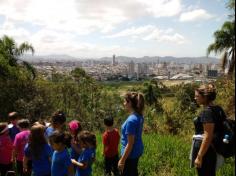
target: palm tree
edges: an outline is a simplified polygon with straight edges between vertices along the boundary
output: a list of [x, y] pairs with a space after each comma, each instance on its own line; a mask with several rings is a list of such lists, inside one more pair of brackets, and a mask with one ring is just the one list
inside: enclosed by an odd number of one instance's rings
[[208, 49], [207, 50], [207, 55], [209, 56], [210, 53], [213, 52], [216, 54], [223, 53], [222, 58], [222, 68], [223, 70], [227, 69], [227, 73], [231, 78], [235, 69], [235, 22], [232, 22], [228, 21], [224, 23], [221, 29], [216, 31], [214, 34], [215, 42], [209, 45]]
[[[23, 43], [19, 45], [19, 47], [18, 48], [15, 40], [5, 35], [1, 38], [0, 39], [0, 54], [4, 60], [8, 62], [9, 66], [13, 67], [17, 67], [22, 66], [25, 68], [32, 74], [32, 75], [34, 79], [36, 75], [35, 70], [28, 62], [24, 61], [23, 61], [19, 58], [25, 53], [29, 51], [33, 54], [31, 55], [33, 55], [35, 51], [32, 45], [31, 45], [26, 42]], [[18, 62], [20, 61], [21, 63]]]

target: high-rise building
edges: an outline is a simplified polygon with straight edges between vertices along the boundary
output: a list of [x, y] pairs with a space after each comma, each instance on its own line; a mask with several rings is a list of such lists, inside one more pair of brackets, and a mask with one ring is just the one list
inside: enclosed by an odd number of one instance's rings
[[128, 65], [128, 73], [129, 77], [133, 77], [135, 74], [135, 64], [132, 60]]
[[114, 66], [116, 66], [117, 65], [116, 60], [116, 55], [113, 55], [112, 64]]

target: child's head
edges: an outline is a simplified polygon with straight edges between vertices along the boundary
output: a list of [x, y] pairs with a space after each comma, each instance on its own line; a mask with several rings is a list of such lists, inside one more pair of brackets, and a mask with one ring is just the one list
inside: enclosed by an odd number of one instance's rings
[[70, 133], [73, 135], [77, 135], [81, 130], [82, 132], [82, 128], [80, 122], [76, 120], [72, 120], [74, 121], [69, 122], [68, 126], [69, 126]]
[[8, 115], [9, 121], [15, 125], [16, 125], [17, 122], [20, 118], [19, 114], [16, 112], [10, 112]]
[[40, 153], [43, 146], [43, 145], [47, 143], [44, 133], [45, 132], [45, 128], [44, 126], [40, 124], [35, 124], [37, 125], [33, 125], [30, 130], [29, 140], [29, 144], [32, 154], [33, 157], [37, 159], [38, 158], [40, 157]]
[[88, 131], [83, 131], [79, 133], [78, 138], [80, 144], [82, 148], [96, 148], [96, 138], [95, 134], [92, 133]]
[[52, 126], [57, 129], [59, 129], [63, 127], [66, 121], [66, 117], [64, 113], [61, 111], [56, 111], [58, 112], [54, 113], [51, 119]]
[[54, 150], [59, 151], [64, 150], [66, 146], [67, 140], [65, 133], [59, 131], [56, 131], [49, 137], [49, 141], [51, 145]]
[[0, 136], [5, 134], [8, 133], [8, 124], [4, 122], [2, 123], [0, 123]]
[[18, 121], [17, 124], [20, 129], [28, 129], [30, 127], [30, 123], [28, 119], [22, 119]]
[[104, 125], [107, 127], [112, 127], [114, 123], [114, 121], [112, 117], [108, 117], [104, 119]]

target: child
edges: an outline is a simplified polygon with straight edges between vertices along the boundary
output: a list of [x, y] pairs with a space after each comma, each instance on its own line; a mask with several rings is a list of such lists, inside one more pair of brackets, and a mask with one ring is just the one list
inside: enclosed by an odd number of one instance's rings
[[17, 126], [17, 123], [19, 119], [19, 114], [16, 112], [12, 112], [8, 114], [8, 116], [10, 123], [8, 126], [9, 130], [9, 134], [13, 142], [14, 142], [14, 141], [16, 134], [17, 134], [21, 131], [20, 130]]
[[82, 148], [82, 152], [79, 157], [77, 161], [73, 159], [71, 160], [73, 164], [77, 167], [76, 172], [76, 176], [91, 176], [92, 174], [92, 164], [95, 160], [96, 144], [96, 136], [93, 134], [87, 131], [83, 131], [79, 134], [78, 138], [80, 145]]
[[51, 145], [54, 150], [53, 156], [52, 157], [51, 176], [74, 176], [74, 171], [68, 151], [67, 151], [65, 143], [67, 142], [65, 138], [65, 134], [64, 133], [59, 131], [55, 131], [50, 137], [49, 140]]
[[13, 144], [9, 135], [8, 124], [6, 123], [0, 123], [0, 156], [1, 154], [0, 161], [0, 175], [5, 176], [8, 171], [12, 170], [12, 165], [11, 158], [12, 154]]
[[18, 125], [19, 127], [21, 132], [16, 135], [15, 138], [13, 146], [13, 159], [14, 163], [16, 160], [18, 174], [21, 176], [28, 175], [23, 173], [23, 163], [24, 149], [26, 144], [27, 144], [30, 133], [29, 128], [30, 123], [28, 119], [23, 119], [18, 121]]
[[44, 126], [40, 124], [33, 125], [30, 131], [29, 141], [28, 144], [26, 144], [24, 151], [25, 154], [23, 162], [23, 167], [25, 172], [29, 171], [28, 170], [29, 159], [32, 159], [32, 164], [33, 176], [50, 176], [51, 174], [51, 162], [52, 152], [51, 148], [48, 144], [44, 135], [44, 131], [45, 127]]
[[46, 129], [45, 134], [46, 138], [49, 139], [49, 138], [53, 133], [55, 130], [62, 131], [66, 121], [66, 117], [64, 113], [62, 111], [58, 111], [55, 113], [54, 114], [51, 119], [51, 126], [50, 126]]
[[77, 120], [74, 120], [70, 122], [68, 126], [69, 126], [69, 130], [72, 137], [71, 144], [71, 158], [76, 160], [77, 161], [79, 156], [81, 152], [81, 148], [78, 142], [78, 135], [80, 131], [81, 133], [82, 128], [80, 124]]
[[104, 123], [106, 127], [106, 130], [103, 135], [103, 140], [104, 150], [103, 155], [104, 153], [105, 172], [105, 175], [109, 175], [110, 176], [112, 173], [112, 171], [114, 175], [119, 175], [118, 164], [119, 159], [118, 154], [118, 148], [120, 137], [119, 133], [117, 129], [113, 128], [113, 125], [114, 121], [112, 117], [109, 117], [104, 119]]

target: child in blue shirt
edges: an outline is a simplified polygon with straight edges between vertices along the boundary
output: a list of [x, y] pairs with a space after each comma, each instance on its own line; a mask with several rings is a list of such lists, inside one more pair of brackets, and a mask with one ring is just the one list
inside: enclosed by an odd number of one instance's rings
[[78, 138], [80, 145], [82, 148], [82, 152], [79, 157], [77, 161], [73, 159], [71, 160], [72, 162], [76, 167], [76, 176], [91, 176], [92, 174], [92, 165], [95, 160], [96, 148], [96, 136], [93, 134], [87, 131], [83, 131], [79, 134]]
[[26, 145], [24, 150], [24, 154], [23, 165], [24, 172], [28, 172], [29, 159], [30, 160], [32, 160], [32, 172], [33, 170], [32, 176], [50, 176], [51, 174], [51, 162], [52, 152], [51, 148], [48, 144], [44, 135], [44, 131], [45, 127], [40, 124], [39, 124], [32, 126], [32, 127], [30, 131], [29, 141]]
[[51, 176], [74, 176], [74, 171], [70, 156], [65, 144], [67, 141], [66, 142], [66, 137], [64, 133], [57, 131], [56, 131], [50, 136], [49, 140], [51, 145], [54, 150], [54, 152], [52, 158]]
[[53, 133], [53, 132], [57, 130], [59, 131], [63, 131], [64, 127], [65, 127], [66, 117], [64, 113], [65, 112], [60, 111], [56, 111], [58, 112], [55, 112], [51, 118], [51, 124], [50, 126], [46, 128], [45, 133], [46, 138], [49, 139], [49, 138]]

